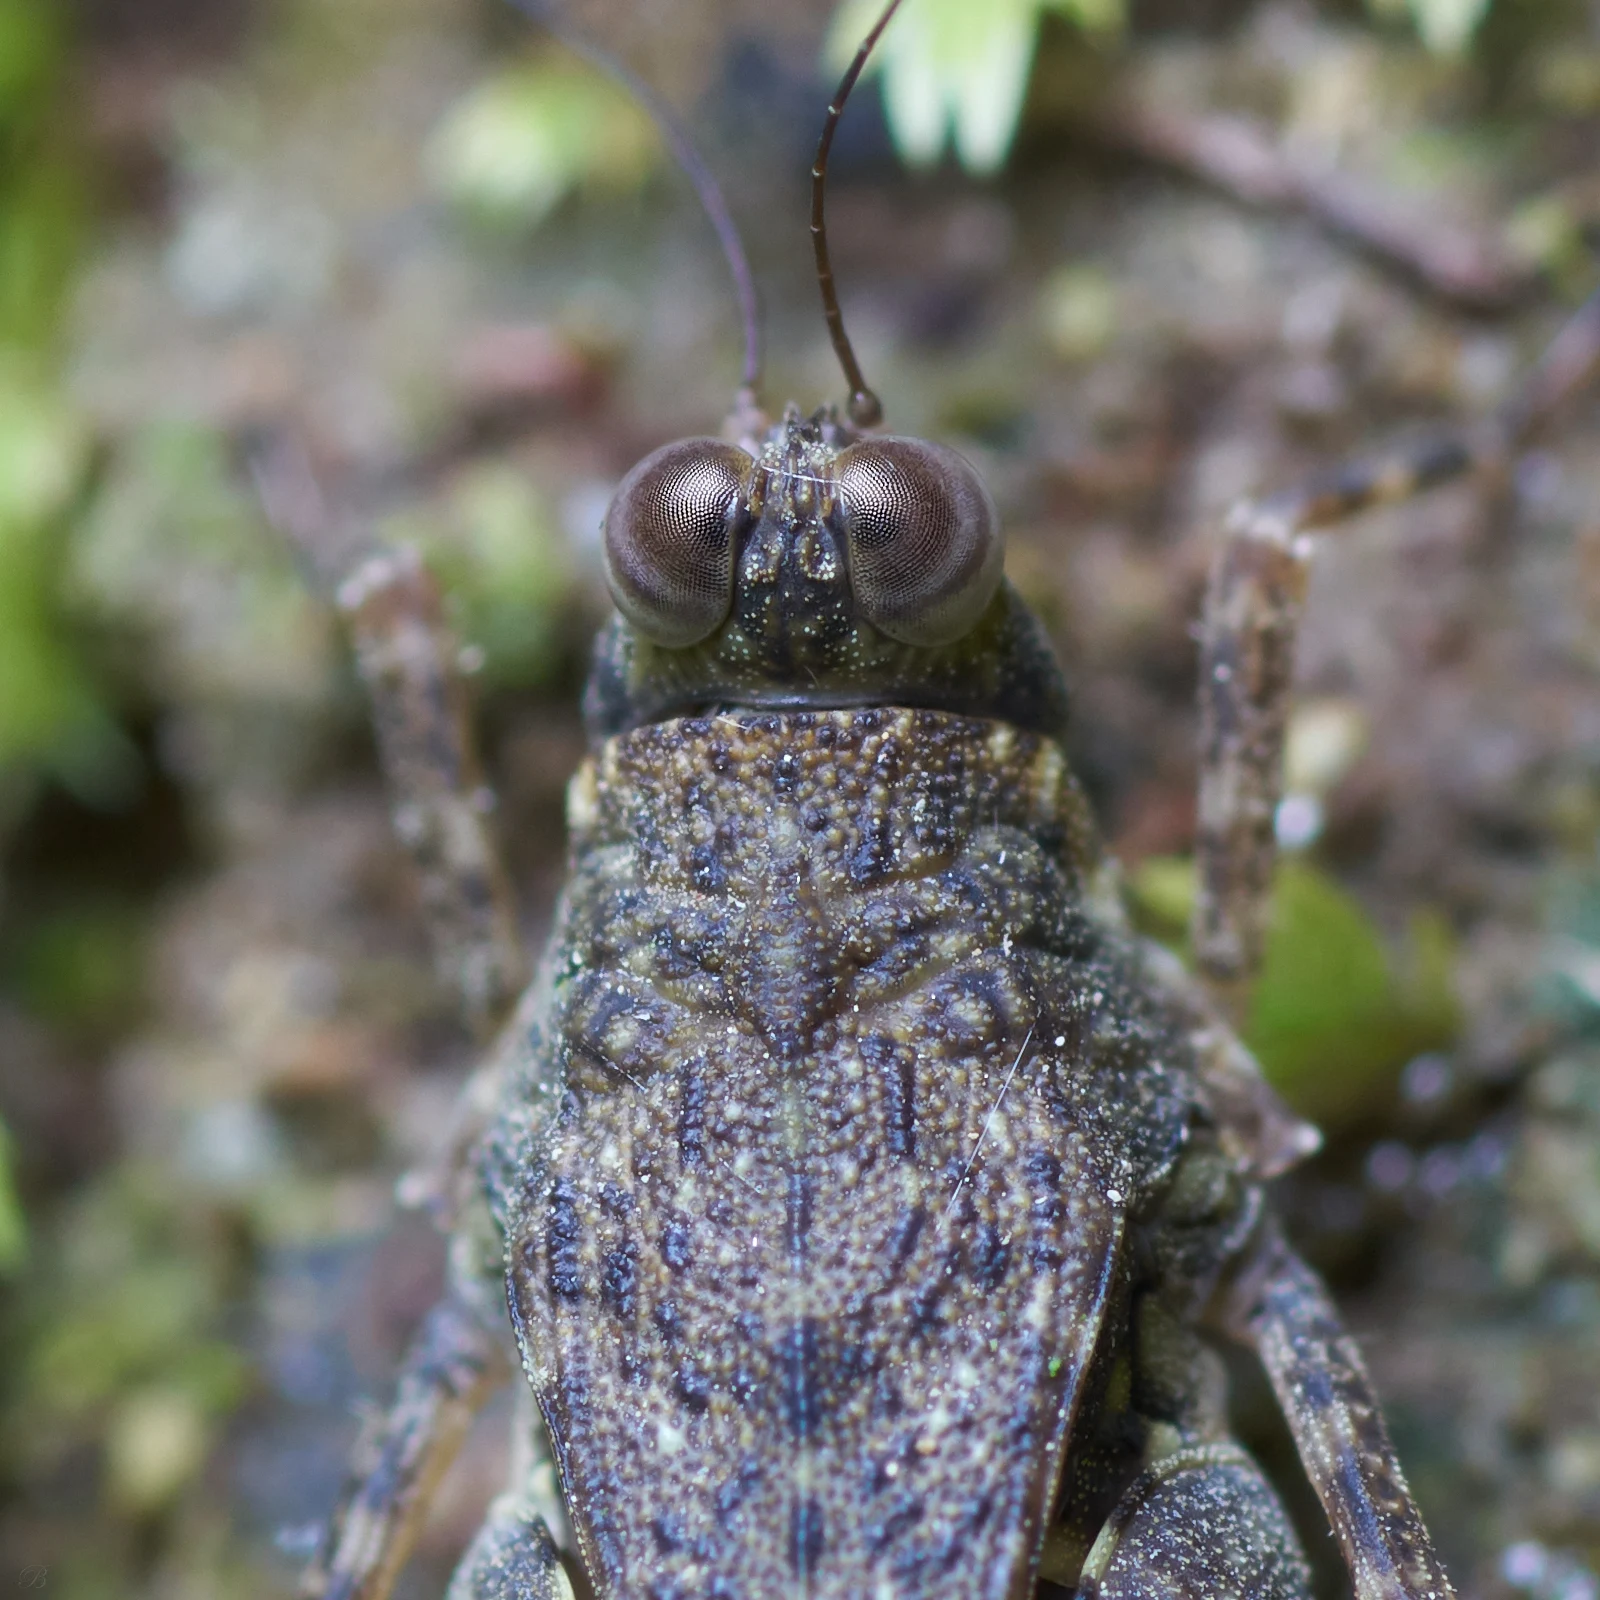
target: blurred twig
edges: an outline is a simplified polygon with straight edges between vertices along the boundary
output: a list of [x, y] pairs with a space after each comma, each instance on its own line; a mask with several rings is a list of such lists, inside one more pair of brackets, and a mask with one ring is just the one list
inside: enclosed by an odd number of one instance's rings
[[1421, 213], [1402, 198], [1286, 147], [1259, 120], [1234, 113], [1189, 111], [1155, 106], [1128, 92], [1113, 92], [1072, 113], [1074, 124], [1095, 141], [1194, 176], [1253, 208], [1300, 209], [1452, 303], [1474, 311], [1504, 311], [1529, 298], [1539, 282], [1536, 271], [1493, 235], [1464, 228]]

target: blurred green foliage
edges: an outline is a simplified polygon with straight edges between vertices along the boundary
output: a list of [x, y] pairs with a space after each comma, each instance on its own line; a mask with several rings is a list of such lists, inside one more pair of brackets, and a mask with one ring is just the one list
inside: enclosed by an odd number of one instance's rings
[[[69, 780], [86, 766], [82, 758], [99, 722], [95, 703], [59, 615], [57, 586], [65, 515], [88, 470], [87, 434], [60, 396], [54, 373], [63, 311], [83, 233], [85, 195], [62, 89], [68, 43], [65, 9], [53, 0], [0, 0], [0, 784], [14, 793], [33, 767], [56, 765]], [[17, 1267], [26, 1247], [21, 1208], [13, 1188], [8, 1136], [0, 1126], [0, 1272]]]
[[0, 229], [0, 349], [48, 353], [55, 345], [58, 318], [81, 242], [85, 213], [85, 190], [66, 105], [58, 97], [66, 59], [68, 9], [52, 0], [0, 0]]
[[0, 979], [32, 1015], [59, 1027], [104, 1036], [136, 1016], [144, 988], [144, 922], [137, 909], [125, 904], [101, 901], [65, 909], [29, 922], [17, 932], [15, 948], [7, 949]]
[[[1126, 18], [1125, 0], [990, 0], [980, 7], [967, 0], [921, 0], [903, 7], [883, 35], [862, 75], [881, 77], [885, 113], [897, 151], [909, 167], [935, 167], [952, 144], [961, 167], [977, 176], [992, 174], [1004, 165], [1024, 110], [1039, 31], [1046, 14], [1057, 13], [1078, 25], [1092, 40], [1113, 41], [1122, 34]], [[1472, 43], [1492, 0], [1367, 0], [1375, 17], [1410, 21], [1427, 49], [1439, 55], [1457, 55]], [[829, 69], [842, 72], [880, 15], [885, 0], [842, 0], [830, 26], [824, 54]]]
[[1272, 937], [1246, 1029], [1246, 1039], [1290, 1102], [1305, 1115], [1330, 1129], [1384, 1110], [1401, 1068], [1417, 1054], [1448, 1046], [1458, 1030], [1459, 1012], [1453, 986], [1454, 946], [1447, 925], [1425, 910], [1412, 913], [1401, 950], [1393, 955], [1359, 904], [1323, 873], [1301, 860], [1285, 862], [1276, 879]]
[[13, 1141], [4, 1124], [0, 1122], [0, 1276], [10, 1276], [22, 1266], [27, 1256], [27, 1236], [23, 1214], [16, 1192], [13, 1173]]
[[0, 367], [0, 770], [31, 762], [50, 768], [75, 788], [92, 787], [93, 747], [105, 730], [98, 704], [62, 613], [60, 587], [67, 533], [67, 512], [83, 480], [88, 458], [87, 435], [49, 383], [15, 363]]
[[384, 530], [388, 541], [416, 543], [446, 588], [456, 634], [480, 655], [487, 685], [526, 687], [546, 682], [570, 645], [578, 580], [568, 543], [553, 513], [525, 472], [507, 463], [486, 463], [461, 474], [442, 507], [413, 510], [393, 519]]
[[1544, 1008], [1577, 1033], [1600, 1034], [1600, 861], [1585, 872], [1563, 872], [1553, 886], [1548, 922], [1551, 930], [1548, 967], [1541, 997]]
[[1469, 45], [1490, 8], [1491, 0], [1368, 0], [1369, 7], [1375, 16], [1385, 19], [1410, 19], [1426, 48], [1438, 54], [1457, 54]]
[[[865, 72], [881, 76], [885, 111], [898, 152], [910, 167], [936, 166], [951, 142], [964, 169], [981, 175], [998, 171], [1009, 153], [1026, 97], [1040, 22], [1048, 11], [1067, 16], [1094, 36], [1115, 36], [1123, 26], [1123, 0], [994, 0], [977, 7], [964, 0], [921, 0], [902, 9], [883, 36]], [[880, 14], [883, 0], [844, 0], [830, 28], [824, 54], [830, 67], [842, 72]]]
[[64, 398], [56, 373], [63, 318], [85, 232], [85, 183], [63, 89], [68, 43], [64, 9], [50, 0], [0, 0], [0, 776], [36, 766], [52, 768], [70, 783], [92, 769], [95, 738], [105, 727], [59, 606], [59, 581], [68, 514], [86, 479], [91, 460], [87, 430]]
[[82, 519], [72, 553], [68, 593], [77, 612], [93, 620], [104, 634], [132, 642], [138, 658], [127, 664], [136, 682], [179, 705], [221, 700], [248, 705], [276, 701], [312, 708], [327, 694], [335, 645], [327, 607], [314, 601], [285, 543], [270, 532], [231, 458], [222, 430], [196, 422], [157, 419], [123, 440], [94, 502]]
[[232, 1243], [201, 1207], [188, 1211], [169, 1174], [126, 1161], [108, 1170], [75, 1197], [53, 1229], [49, 1259], [32, 1291], [22, 1385], [4, 1422], [10, 1454], [44, 1469], [39, 1453], [56, 1458], [86, 1438], [98, 1439], [105, 1454], [108, 1492], [119, 1507], [132, 1513], [159, 1509], [200, 1468], [216, 1422], [236, 1405], [249, 1383], [249, 1362], [219, 1336], [234, 1271]]
[[434, 135], [430, 156], [434, 180], [443, 193], [490, 224], [519, 231], [536, 226], [574, 193], [623, 194], [636, 190], [658, 165], [658, 138], [647, 114], [623, 89], [570, 56], [551, 52], [491, 74], [457, 104]]
[[[1404, 1064], [1420, 1053], [1449, 1046], [1460, 1024], [1453, 982], [1454, 942], [1442, 919], [1423, 911], [1413, 915], [1402, 950], [1394, 954], [1360, 905], [1321, 870], [1302, 858], [1287, 858], [1278, 866], [1264, 967], [1252, 1000], [1245, 1037], [1267, 1076], [1297, 1111], [1331, 1132], [1366, 1121], [1386, 1109]], [[1169, 943], [1181, 944], [1193, 898], [1193, 864], [1190, 860], [1164, 857], [1146, 861], [1130, 875], [1130, 891], [1138, 919], [1147, 931]]]

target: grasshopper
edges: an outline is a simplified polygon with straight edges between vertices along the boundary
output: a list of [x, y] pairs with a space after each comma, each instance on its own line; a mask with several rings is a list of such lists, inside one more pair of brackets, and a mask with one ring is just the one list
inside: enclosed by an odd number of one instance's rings
[[380, 740], [461, 988], [499, 1037], [473, 1082], [455, 1164], [451, 1283], [406, 1361], [392, 1409], [367, 1439], [306, 1591], [351, 1600], [387, 1596], [431, 1491], [486, 1394], [520, 1364], [527, 1388], [512, 1479], [458, 1568], [448, 1600], [687, 1600], [952, 1595], [1017, 1600], [1047, 1583], [1088, 1600], [1179, 1594], [1306, 1600], [1310, 1570], [1272, 1486], [1229, 1432], [1218, 1340], [1240, 1341], [1262, 1362], [1361, 1600], [1448, 1600], [1452, 1590], [1408, 1489], [1362, 1361], [1325, 1288], [1284, 1239], [1263, 1188], [1318, 1143], [1264, 1083], [1234, 1029], [1261, 955], [1295, 638], [1315, 529], [1503, 461], [1597, 364], [1600, 299], [1581, 310], [1504, 415], [1481, 435], [1370, 463], [1234, 512], [1212, 578], [1201, 631], [1202, 768], [1193, 974], [1130, 930], [1091, 813], [1061, 753], [1066, 694], [1044, 633], [1003, 575], [1000, 519], [975, 468], [946, 446], [888, 434], [845, 332], [828, 257], [823, 198], [829, 149], [847, 96], [900, 0], [891, 0], [830, 104], [814, 170], [812, 225], [824, 308], [851, 395], [846, 409], [761, 411], [753, 300], [746, 292], [746, 377], [722, 436], [666, 444], [626, 475], [604, 519], [607, 572], [617, 612], [599, 640], [585, 707], [592, 749], [569, 786], [570, 870], [547, 950], [524, 994], [505, 881], [484, 827], [478, 777], [434, 589], [415, 562], [384, 556], [355, 574], [342, 596], [378, 706]]

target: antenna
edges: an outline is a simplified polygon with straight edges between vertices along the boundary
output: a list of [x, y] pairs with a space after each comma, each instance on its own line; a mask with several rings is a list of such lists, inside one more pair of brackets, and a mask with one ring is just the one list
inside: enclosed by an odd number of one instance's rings
[[881, 422], [883, 412], [880, 400], [867, 385], [844, 326], [827, 244], [824, 203], [827, 164], [834, 136], [844, 107], [876, 43], [898, 9], [902, 0], [891, 0], [857, 51], [830, 103], [814, 160], [810, 227], [824, 312], [833, 347], [850, 389], [849, 414], [852, 422], [863, 429]]
[[570, 26], [546, 0], [507, 0], [512, 7], [612, 78], [645, 109], [691, 184], [715, 232], [730, 272], [741, 311], [744, 341], [741, 398], [754, 403], [760, 383], [762, 360], [759, 307], [755, 284], [743, 243], [719, 184], [703, 160], [678, 115], [651, 86], [618, 58]]

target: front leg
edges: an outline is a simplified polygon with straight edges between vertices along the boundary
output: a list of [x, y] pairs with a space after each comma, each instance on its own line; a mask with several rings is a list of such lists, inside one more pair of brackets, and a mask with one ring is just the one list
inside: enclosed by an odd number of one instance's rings
[[1299, 489], [1238, 506], [1231, 515], [1211, 574], [1201, 627], [1199, 694], [1201, 730], [1197, 841], [1197, 893], [1190, 931], [1196, 969], [1235, 1024], [1241, 1019], [1263, 953], [1298, 629], [1316, 534], [1378, 505], [1394, 504], [1465, 474], [1502, 468], [1600, 367], [1600, 294], [1594, 295], [1566, 324], [1518, 394], [1494, 422], [1472, 437], [1436, 441], [1412, 451], [1339, 469]]
[[574, 1600], [574, 1588], [562, 1565], [560, 1555], [544, 1520], [515, 1490], [497, 1500], [453, 1579], [445, 1600]]
[[1296, 1442], [1298, 1453], [1332, 1527], [1353, 1580], [1357, 1600], [1453, 1600], [1453, 1592], [1400, 1468], [1374, 1391], [1354, 1341], [1346, 1333], [1324, 1285], [1274, 1229], [1268, 1232], [1235, 1282], [1222, 1312], [1227, 1331], [1256, 1348]]
[[341, 584], [338, 597], [354, 643], [359, 671], [367, 688], [396, 831], [416, 863], [438, 967], [454, 991], [467, 1020], [481, 1038], [491, 1037], [528, 979], [508, 874], [488, 821], [494, 798], [483, 776], [472, 731], [470, 697], [459, 666], [461, 651], [447, 624], [439, 585], [414, 550], [398, 549], [369, 559]]
[[1226, 1441], [1182, 1446], [1151, 1465], [1127, 1490], [1096, 1540], [1079, 1578], [1075, 1600], [1172, 1600], [1179, 1596], [1201, 1600], [1311, 1600], [1310, 1572], [1280, 1503], [1253, 1461], [1240, 1447]]
[[503, 1337], [487, 1326], [480, 1307], [454, 1292], [431, 1310], [406, 1357], [392, 1407], [358, 1444], [352, 1463], [351, 1480], [321, 1551], [302, 1581], [302, 1595], [320, 1600], [385, 1600], [408, 1556], [437, 1485], [462, 1444], [478, 1411], [493, 1391], [509, 1377], [511, 1369]]
[[571, 1532], [561, 1503], [555, 1467], [545, 1442], [544, 1428], [528, 1386], [519, 1384], [513, 1436], [513, 1453], [507, 1490], [497, 1497], [454, 1574], [444, 1600], [574, 1600], [573, 1586], [562, 1563], [561, 1548], [571, 1544]]
[[[472, 736], [469, 696], [437, 583], [413, 552], [399, 551], [367, 559], [338, 589], [370, 698], [379, 750], [391, 794], [396, 830], [417, 867], [438, 966], [474, 1032], [486, 1039], [502, 1026], [526, 977], [510, 884], [487, 817], [492, 805]], [[518, 1026], [511, 1026], [465, 1085], [434, 1165], [404, 1180], [401, 1197], [426, 1206], [452, 1231], [451, 1288], [426, 1319], [405, 1360], [394, 1402], [356, 1446], [350, 1476], [322, 1548], [303, 1580], [302, 1594], [326, 1600], [385, 1600], [403, 1568], [437, 1486], [488, 1396], [513, 1374], [504, 1320], [501, 1236], [488, 1211], [474, 1157], [501, 1106], [508, 1072], [525, 1062], [529, 1026], [544, 1001], [536, 989]], [[520, 1491], [502, 1499], [453, 1592], [478, 1600], [510, 1600], [514, 1594], [561, 1600], [565, 1580], [553, 1564], [554, 1544]], [[321, 528], [316, 521], [279, 516], [280, 525], [313, 555]]]
[[[492, 1207], [506, 1195], [495, 1187], [495, 1141], [481, 1140], [454, 1181], [459, 1205], [453, 1205], [447, 1296], [430, 1312], [406, 1357], [392, 1406], [357, 1445], [349, 1478], [322, 1548], [302, 1583], [306, 1600], [386, 1600], [416, 1538], [434, 1491], [489, 1396], [516, 1373], [506, 1309], [503, 1232]], [[566, 1543], [570, 1541], [540, 1423], [526, 1394], [516, 1428], [510, 1490], [498, 1501], [455, 1581], [454, 1600], [564, 1600], [563, 1579], [549, 1564], [550, 1528]], [[541, 1045], [550, 1003], [548, 963], [514, 1015], [497, 1050], [475, 1074], [473, 1085], [498, 1087], [499, 1103], [481, 1107], [485, 1120], [506, 1139], [533, 1142], [548, 1105], [544, 1087], [553, 1074]]]
[[266, 519], [286, 541], [314, 587], [334, 586], [366, 690], [397, 835], [414, 861], [438, 971], [479, 1040], [492, 1039], [527, 979], [527, 964], [518, 934], [513, 890], [489, 818], [495, 799], [485, 780], [472, 729], [472, 706], [460, 644], [447, 622], [440, 586], [414, 549], [396, 548], [351, 563], [352, 526], [366, 522], [323, 491], [303, 440], [288, 430], [251, 439], [245, 454]]

